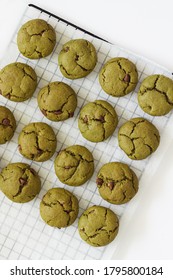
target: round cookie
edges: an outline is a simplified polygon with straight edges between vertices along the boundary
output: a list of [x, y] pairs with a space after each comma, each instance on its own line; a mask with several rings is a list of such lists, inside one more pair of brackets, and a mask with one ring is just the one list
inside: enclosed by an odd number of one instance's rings
[[120, 148], [126, 153], [129, 158], [136, 160], [141, 160], [146, 158], [149, 156], [157, 149], [160, 142], [160, 137], [159, 132], [155, 126], [150, 122], [147, 120], [143, 118], [133, 118], [121, 126], [118, 133], [118, 139]]
[[37, 77], [35, 72], [32, 67], [26, 64], [18, 62], [17, 62], [6, 65], [0, 72], [0, 94], [11, 101], [20, 102], [24, 101], [32, 97], [37, 85]]
[[140, 87], [138, 94], [138, 102], [143, 111], [153, 116], [160, 116], [165, 115], [170, 112], [170, 111], [173, 107], [173, 81], [169, 78], [163, 75], [151, 75], [144, 79]]
[[119, 57], [109, 59], [106, 63], [102, 68], [99, 74], [99, 81], [102, 88], [106, 93], [115, 97], [119, 97], [124, 96], [134, 90], [137, 84], [138, 80], [138, 73], [135, 64], [134, 64], [129, 60], [125, 58]]
[[79, 220], [78, 227], [79, 233], [81, 238], [90, 245], [96, 247], [100, 246], [104, 246], [108, 244], [114, 240], [118, 232], [119, 225], [119, 221], [117, 215], [111, 210], [105, 207], [95, 205], [89, 208], [85, 211], [84, 211]]
[[81, 109], [78, 121], [78, 126], [81, 133], [83, 137], [92, 142], [100, 142], [105, 140], [110, 136], [112, 135], [116, 127], [118, 122], [118, 118], [116, 113], [114, 109], [111, 104], [110, 104], [106, 101], [100, 100], [96, 100], [96, 101], [88, 103]]
[[18, 203], [23, 203], [28, 202], [35, 198], [36, 195], [40, 192], [41, 184], [40, 178], [33, 168], [31, 168], [28, 164], [24, 163], [18, 163], [20, 162], [16, 163], [11, 163], [9, 164], [4, 168], [0, 174], [0, 188], [3, 193], [11, 200]]
[[55, 31], [52, 26], [45, 21], [41, 19], [34, 19], [27, 22], [23, 25], [22, 26], [18, 32], [17, 37], [17, 43], [19, 51], [26, 57], [32, 59], [37, 59], [45, 57], [49, 55], [53, 50], [56, 43], [56, 35]]
[[83, 184], [93, 175], [94, 169], [94, 161], [93, 157], [91, 153], [86, 147], [79, 145], [73, 145], [61, 151], [60, 151], [55, 160], [54, 164], [55, 172], [59, 180], [63, 183], [72, 186], [79, 186]]
[[68, 118], [73, 116], [77, 105], [77, 98], [75, 93], [73, 89], [68, 85], [62, 82], [52, 82], [40, 90], [40, 91], [38, 95], [38, 104], [40, 109], [45, 116], [47, 118], [53, 121], [60, 121], [68, 119]]
[[96, 64], [97, 60], [97, 56], [95, 48], [92, 43], [86, 40], [82, 39], [74, 39], [76, 40], [71, 40], [66, 43], [63, 47], [58, 57], [58, 62], [60, 69], [61, 73], [67, 78], [72, 79], [76, 79], [84, 77], [88, 75], [94, 68]]
[[121, 204], [125, 203], [129, 201], [134, 197], [138, 190], [138, 179], [135, 173], [130, 169], [128, 165], [123, 163], [117, 162], [109, 162], [111, 163], [104, 164], [99, 171], [97, 177], [96, 183], [100, 194], [103, 199], [113, 204]]
[[40, 162], [46, 161], [52, 157], [55, 151], [57, 143], [56, 136], [53, 130], [48, 124], [41, 122], [37, 122], [35, 123], [31, 123], [27, 125], [24, 127], [19, 135], [18, 142], [19, 152], [25, 157], [32, 160]]
[[44, 195], [40, 205], [40, 214], [42, 218], [48, 225], [53, 227], [62, 228], [70, 226], [76, 219], [78, 214], [79, 208], [78, 199], [70, 192], [64, 189], [60, 188], [55, 188], [48, 190], [48, 192]]
[[7, 108], [3, 106], [0, 106], [0, 144], [3, 144], [10, 140], [13, 137], [15, 129], [16, 129], [16, 122], [13, 113]]

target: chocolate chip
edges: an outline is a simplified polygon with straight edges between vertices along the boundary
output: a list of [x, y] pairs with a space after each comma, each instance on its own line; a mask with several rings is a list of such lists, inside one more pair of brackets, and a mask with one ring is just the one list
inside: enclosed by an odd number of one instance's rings
[[27, 180], [23, 178], [19, 178], [19, 182], [21, 186], [23, 186], [27, 184]]
[[41, 155], [43, 152], [41, 149], [37, 148], [37, 155]]
[[98, 120], [102, 123], [106, 122], [105, 121], [104, 116], [100, 116]]
[[75, 60], [78, 61], [79, 57], [79, 55], [76, 55]]
[[114, 187], [114, 182], [112, 181], [108, 183], [108, 187], [110, 188], [111, 191]]
[[88, 123], [88, 118], [86, 114], [84, 118], [83, 117], [83, 122], [86, 123]]
[[103, 184], [103, 180], [101, 178], [97, 178], [96, 180], [96, 184], [99, 186], [101, 186]]
[[43, 109], [41, 111], [46, 117], [47, 115], [47, 111]]
[[9, 126], [10, 124], [10, 120], [7, 118], [5, 118], [2, 120], [2, 124], [5, 126]]
[[70, 51], [69, 50], [69, 47], [65, 47], [64, 50], [66, 52]]
[[58, 115], [62, 114], [62, 110], [56, 110], [58, 111], [54, 111], [54, 114]]
[[10, 95], [11, 97], [10, 93], [5, 96], [5, 97], [9, 99], [10, 99]]
[[0, 95], [2, 95], [2, 91], [0, 89]]
[[70, 169], [72, 167], [70, 166], [64, 166], [64, 169]]
[[123, 80], [128, 83], [130, 82], [130, 75], [128, 74], [126, 74]]

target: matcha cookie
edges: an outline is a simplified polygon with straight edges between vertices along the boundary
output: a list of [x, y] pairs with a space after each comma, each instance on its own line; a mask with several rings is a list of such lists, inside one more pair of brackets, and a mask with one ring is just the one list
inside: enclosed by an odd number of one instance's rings
[[20, 102], [24, 101], [32, 97], [37, 85], [37, 77], [35, 71], [29, 65], [22, 63], [16, 62], [8, 65], [3, 68], [0, 72], [0, 94], [11, 101]]
[[159, 132], [155, 126], [147, 120], [143, 118], [133, 118], [121, 126], [118, 133], [118, 139], [120, 148], [126, 153], [128, 157], [135, 160], [139, 160], [147, 158], [150, 155], [157, 149], [160, 141], [160, 137]]
[[38, 95], [38, 104], [40, 109], [45, 116], [49, 119], [53, 121], [60, 121], [68, 119], [69, 117], [73, 117], [77, 104], [77, 98], [75, 93], [73, 89], [68, 85], [62, 82], [52, 82], [40, 90], [40, 91]]
[[13, 113], [7, 108], [3, 106], [0, 106], [0, 144], [3, 144], [10, 140], [13, 137], [15, 129], [16, 129], [16, 122]]
[[96, 181], [99, 192], [102, 198], [107, 201], [114, 204], [122, 204], [127, 202], [131, 200], [137, 192], [138, 190], [138, 180], [136, 174], [130, 169], [128, 165], [123, 163], [117, 162], [109, 162], [111, 163], [104, 164], [101, 168], [97, 176], [97, 180]]
[[93, 157], [91, 153], [86, 147], [79, 145], [73, 145], [61, 151], [60, 151], [55, 160], [54, 166], [55, 168], [55, 172], [57, 176], [61, 182], [71, 186], [79, 186], [83, 184], [93, 175], [94, 169], [94, 162]]
[[25, 157], [32, 160], [40, 162], [46, 161], [52, 157], [55, 151], [57, 143], [56, 136], [53, 130], [48, 124], [41, 122], [37, 122], [35, 123], [31, 123], [24, 127], [19, 135], [18, 143], [19, 145], [19, 152]]
[[61, 73], [67, 78], [72, 79], [76, 79], [84, 77], [88, 75], [94, 68], [96, 64], [97, 60], [97, 56], [96, 51], [93, 45], [93, 44], [86, 40], [82, 39], [76, 39], [68, 42], [64, 45], [60, 53], [58, 58], [58, 62], [60, 69]]
[[106, 101], [100, 100], [96, 100], [96, 101], [88, 103], [81, 109], [78, 122], [78, 126], [81, 133], [83, 137], [92, 142], [100, 142], [105, 140], [110, 136], [112, 135], [116, 127], [118, 122], [118, 118], [116, 113], [113, 107]]
[[22, 26], [18, 32], [17, 39], [17, 43], [19, 51], [26, 57], [32, 59], [37, 59], [45, 57], [49, 55], [53, 50], [56, 43], [56, 35], [55, 31], [52, 26], [45, 21], [41, 19], [34, 19], [27, 22], [23, 25]]
[[125, 95], [129, 93], [134, 90], [137, 84], [138, 80], [138, 73], [135, 65], [129, 60], [125, 58], [119, 57], [108, 60], [101, 70], [99, 74], [99, 81], [102, 88], [106, 93], [115, 97], [120, 97]]
[[3, 193], [11, 200], [18, 203], [23, 203], [28, 202], [35, 198], [36, 195], [40, 192], [41, 184], [40, 178], [33, 168], [31, 168], [28, 164], [22, 163], [10, 163], [4, 168], [0, 174], [0, 188]]
[[165, 76], [161, 75], [151, 75], [144, 79], [140, 87], [138, 94], [138, 102], [143, 111], [151, 115], [156, 116], [160, 116], [165, 115], [170, 112], [170, 111], [173, 107], [173, 81], [169, 78]]
[[82, 239], [90, 245], [97, 247], [100, 246], [104, 246], [108, 244], [114, 240], [118, 232], [119, 224], [119, 222], [117, 216], [114, 212], [107, 208], [100, 206], [96, 206], [96, 205], [89, 208], [85, 211], [84, 211], [79, 220], [78, 227], [79, 233]]
[[53, 227], [62, 228], [70, 226], [76, 219], [78, 214], [79, 208], [78, 201], [76, 197], [70, 192], [64, 189], [60, 188], [53, 188], [48, 191], [44, 196], [40, 204], [40, 214], [42, 218], [48, 225]]

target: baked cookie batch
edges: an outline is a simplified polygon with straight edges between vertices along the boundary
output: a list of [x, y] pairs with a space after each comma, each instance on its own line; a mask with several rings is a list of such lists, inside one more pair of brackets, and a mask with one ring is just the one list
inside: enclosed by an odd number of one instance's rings
[[[126, 203], [134, 197], [138, 190], [138, 179], [135, 173], [127, 164], [120, 162], [109, 162], [102, 166], [97, 175], [96, 183], [100, 196], [109, 203], [118, 205]], [[160, 137], [158, 129], [145, 118], [133, 118], [124, 123], [118, 131], [118, 143], [123, 152], [132, 160], [143, 160], [155, 152], [159, 145]], [[118, 117], [116, 111], [109, 102], [102, 100], [95, 100], [84, 105], [79, 114], [78, 121], [79, 130], [84, 138], [92, 142], [101, 142], [113, 135], [118, 123]], [[92, 177], [94, 170], [94, 159], [92, 153], [85, 147], [77, 144], [60, 151], [57, 155], [54, 162], [54, 169], [58, 179], [63, 183], [69, 186], [77, 187], [82, 185]], [[92, 246], [103, 246], [112, 242], [118, 233], [119, 223], [117, 215], [111, 210], [105, 207], [94, 205], [84, 211], [79, 219], [78, 226], [79, 233], [82, 239]], [[41, 188], [41, 181], [37, 173], [27, 163], [9, 163], [0, 173], [0, 189], [12, 202], [25, 203], [35, 198]], [[37, 99], [39, 108], [44, 116], [51, 121], [58, 122], [73, 117], [77, 104], [77, 95], [71, 87], [64, 82], [56, 81], [48, 84], [39, 91]], [[69, 79], [78, 79], [87, 76], [95, 68], [97, 61], [97, 53], [92, 43], [83, 39], [74, 39], [64, 45], [58, 56], [58, 65], [63, 76]], [[99, 82], [102, 89], [106, 94], [119, 98], [126, 95], [134, 90], [138, 82], [138, 73], [135, 64], [126, 58], [116, 56], [105, 63], [99, 73]], [[19, 134], [18, 143], [18, 149], [22, 156], [33, 161], [42, 162], [51, 158], [56, 151], [57, 141], [54, 131], [50, 125], [41, 122], [27, 124]], [[19, 51], [26, 57], [30, 59], [38, 59], [51, 55], [56, 43], [56, 32], [45, 20], [35, 19], [27, 22], [21, 27], [18, 33], [17, 40]], [[40, 204], [40, 214], [43, 220], [50, 226], [60, 228], [69, 226], [77, 219], [79, 208], [78, 200], [73, 193], [62, 188], [52, 188], [44, 195]], [[143, 111], [152, 116], [161, 116], [170, 112], [173, 108], [173, 81], [167, 77], [158, 74], [149, 76], [142, 81], [138, 94], [138, 102]], [[4, 67], [0, 72], [0, 95], [14, 102], [21, 102], [31, 98], [37, 86], [37, 76], [33, 68], [24, 63], [14, 62]], [[16, 122], [13, 113], [6, 107], [0, 105], [0, 144], [4, 144], [13, 137], [16, 127]]]

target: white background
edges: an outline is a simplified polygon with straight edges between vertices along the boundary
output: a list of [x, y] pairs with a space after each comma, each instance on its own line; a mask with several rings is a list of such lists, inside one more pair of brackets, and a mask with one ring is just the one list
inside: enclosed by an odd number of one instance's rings
[[[116, 43], [138, 54], [146, 57], [164, 66], [171, 72], [173, 72], [173, 33], [172, 29], [173, 25], [173, 5], [171, 0], [147, 0], [143, 1], [135, 0], [89, 0], [85, 1], [79, 0], [44, 0], [40, 1], [10, 0], [0, 0], [0, 58], [2, 58], [11, 38], [15, 31], [18, 23], [28, 3], [33, 3], [78, 25], [104, 38], [113, 43]], [[173, 165], [173, 144], [169, 147], [165, 147], [165, 155], [156, 175], [152, 178], [149, 185], [139, 193], [137, 198], [141, 201], [131, 224], [127, 226], [127, 231], [123, 233], [124, 241], [118, 252], [114, 257], [117, 259], [173, 259], [173, 244], [172, 240], [173, 232], [173, 221], [172, 217], [173, 209], [173, 205], [172, 201], [173, 195], [173, 185], [172, 181]]]

